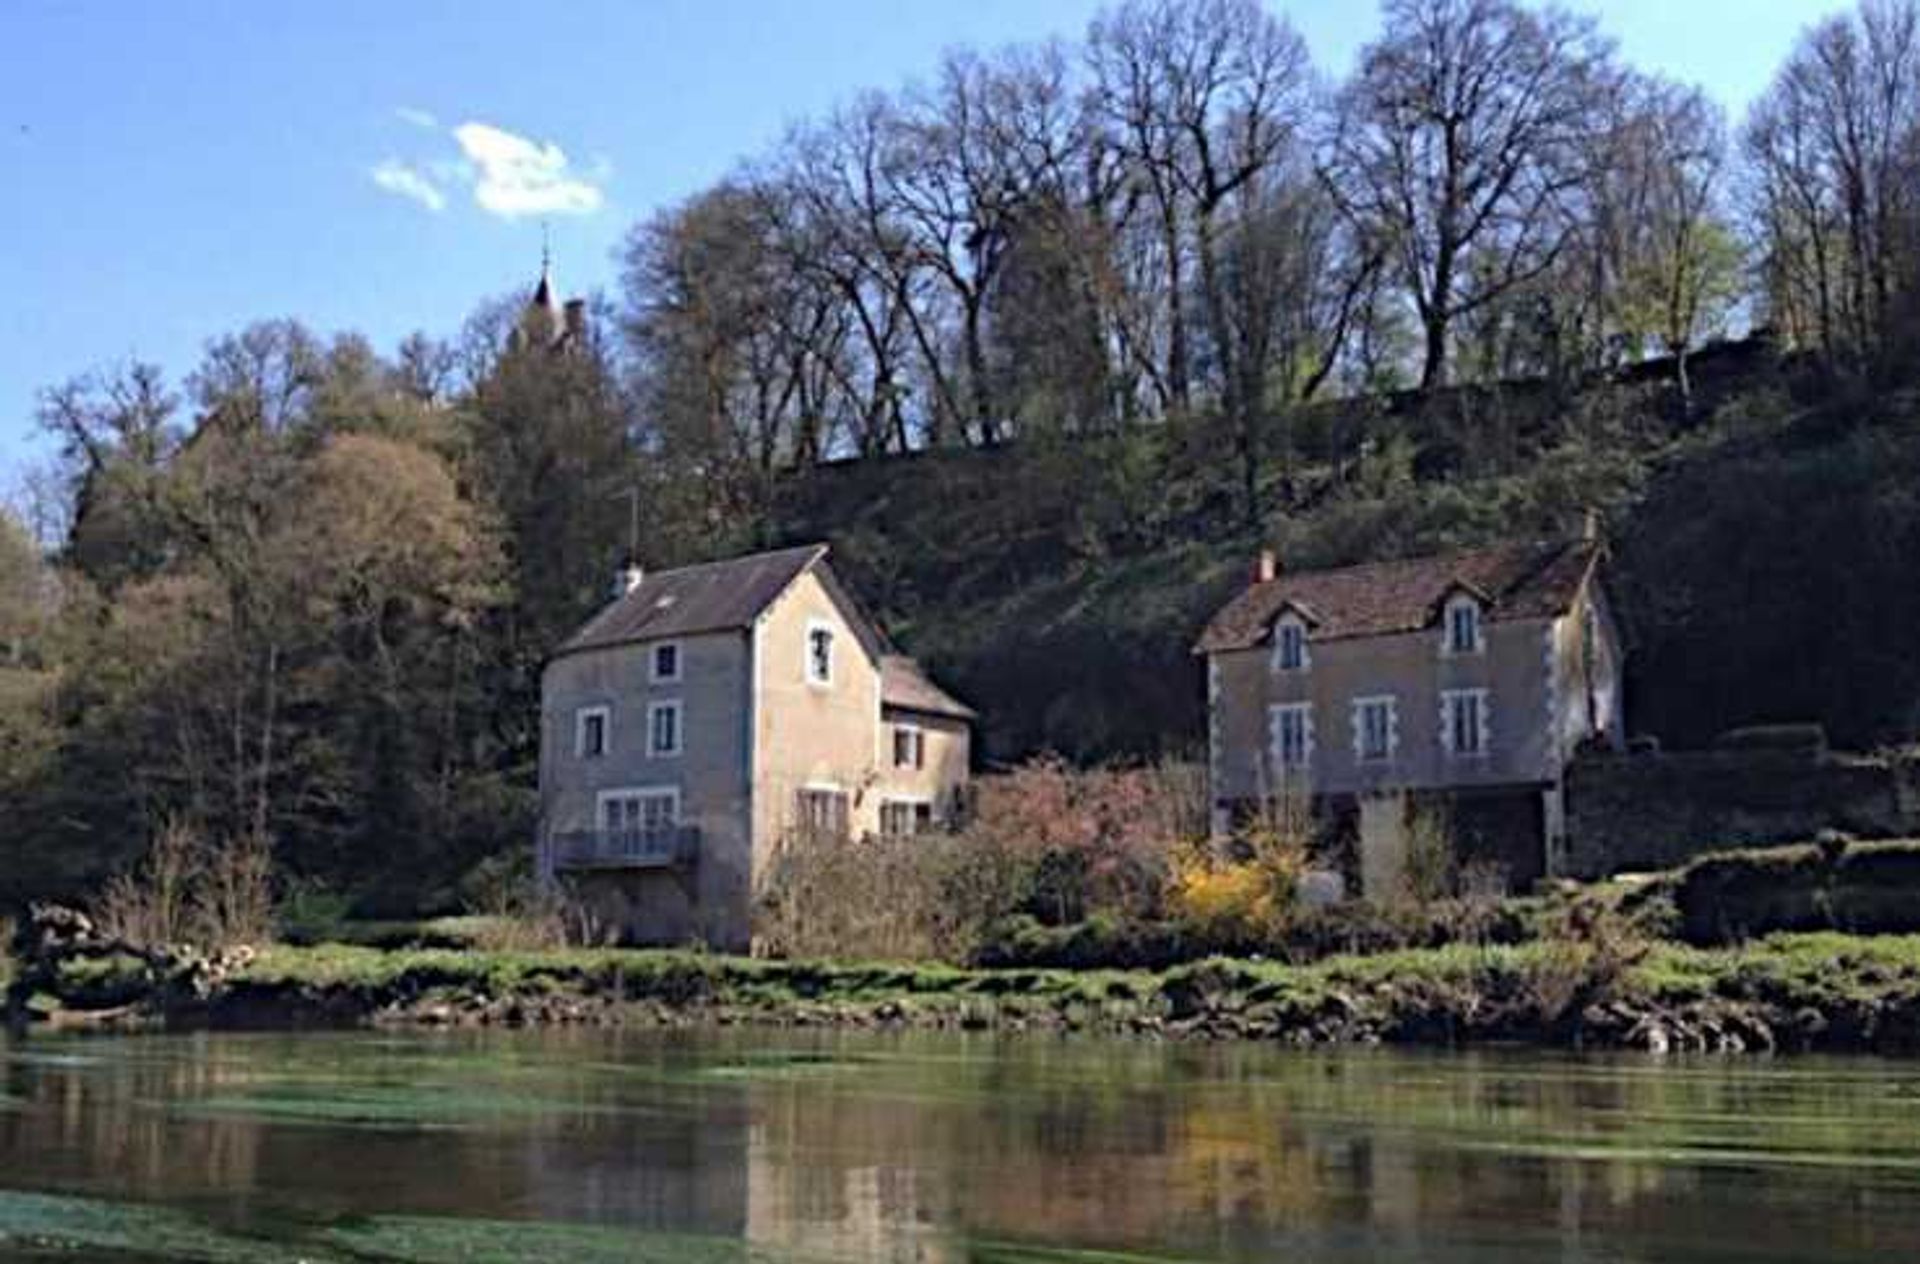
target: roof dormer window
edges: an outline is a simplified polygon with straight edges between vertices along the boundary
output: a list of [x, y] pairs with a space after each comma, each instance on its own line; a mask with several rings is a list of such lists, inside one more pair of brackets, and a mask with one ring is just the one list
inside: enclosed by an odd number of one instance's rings
[[1273, 661], [1275, 670], [1289, 672], [1308, 670], [1310, 663], [1307, 626], [1297, 615], [1288, 612], [1275, 623]]
[[1482, 649], [1482, 610], [1479, 602], [1470, 596], [1462, 594], [1451, 599], [1445, 607], [1444, 628], [1444, 650], [1451, 655], [1478, 654]]

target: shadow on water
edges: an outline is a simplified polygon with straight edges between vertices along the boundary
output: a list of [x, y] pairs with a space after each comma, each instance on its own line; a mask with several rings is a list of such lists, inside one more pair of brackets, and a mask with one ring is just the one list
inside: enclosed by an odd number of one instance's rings
[[1920, 1253], [1920, 1064], [1822, 1060], [1664, 1062], [1497, 1053], [1288, 1052], [1252, 1047], [955, 1036], [729, 1031], [701, 1033], [552, 1031], [505, 1033], [166, 1036], [0, 1044], [0, 1259], [758, 1261], [864, 1260], [1032, 1264], [1250, 1260], [1373, 1261], [1912, 1261]]

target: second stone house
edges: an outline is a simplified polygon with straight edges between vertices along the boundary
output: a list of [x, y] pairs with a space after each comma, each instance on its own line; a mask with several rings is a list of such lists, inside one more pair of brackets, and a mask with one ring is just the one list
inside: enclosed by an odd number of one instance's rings
[[906, 834], [947, 827], [961, 812], [968, 783], [973, 713], [894, 648], [829, 566], [826, 545], [810, 545], [651, 574], [627, 573], [619, 596], [568, 640], [547, 664], [542, 681], [539, 871], [549, 879], [560, 878], [627, 941], [672, 944], [697, 939], [731, 951], [750, 947], [754, 899], [781, 844], [798, 833], [839, 835]]
[[1453, 832], [1521, 886], [1561, 868], [1564, 848], [1564, 771], [1577, 750], [1588, 743], [1622, 744], [1621, 641], [1602, 580], [1605, 549], [1592, 533], [1574, 540], [1509, 542], [1485, 549], [1335, 569], [1283, 571], [1267, 553], [1249, 585], [1214, 615], [1195, 648], [1207, 661], [1211, 798], [1219, 831], [1283, 793], [1303, 794], [1356, 845], [1360, 884], [1368, 897], [1389, 895], [1404, 874], [1412, 809], [1438, 805]]

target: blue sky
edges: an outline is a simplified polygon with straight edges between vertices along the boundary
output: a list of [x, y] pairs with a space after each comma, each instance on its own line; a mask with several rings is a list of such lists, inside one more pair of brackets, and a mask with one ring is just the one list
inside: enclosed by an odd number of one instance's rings
[[[255, 319], [291, 315], [324, 332], [357, 328], [386, 350], [412, 329], [450, 335], [478, 299], [529, 281], [538, 266], [543, 205], [563, 290], [612, 286], [614, 248], [631, 223], [701, 187], [777, 138], [789, 122], [821, 113], [865, 87], [890, 87], [930, 71], [943, 48], [1081, 35], [1100, 0], [699, 0], [426, 3], [73, 0], [0, 0], [0, 370], [0, 482], [46, 450], [31, 421], [35, 390], [98, 365], [135, 357], [160, 362], [176, 380], [194, 365], [206, 340]], [[1814, 0], [1613, 0], [1592, 10], [1634, 64], [1704, 85], [1736, 113], [1767, 79], [1800, 29], [1836, 5]], [[1297, 0], [1283, 7], [1327, 71], [1340, 72], [1377, 25], [1369, 0]]]

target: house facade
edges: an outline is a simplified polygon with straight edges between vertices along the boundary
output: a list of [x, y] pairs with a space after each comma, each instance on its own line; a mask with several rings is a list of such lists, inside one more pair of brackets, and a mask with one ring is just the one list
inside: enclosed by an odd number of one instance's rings
[[1591, 534], [1574, 541], [1512, 543], [1466, 552], [1330, 570], [1282, 572], [1267, 553], [1249, 585], [1213, 616], [1195, 648], [1207, 661], [1211, 798], [1217, 831], [1282, 793], [1304, 794], [1354, 840], [1360, 888], [1371, 898], [1394, 888], [1405, 870], [1411, 811], [1441, 804], [1452, 828], [1521, 885], [1559, 870], [1565, 843], [1564, 769], [1588, 742], [1623, 745], [1622, 640], [1601, 579], [1605, 549]]
[[836, 576], [821, 544], [652, 574], [627, 573], [619, 596], [567, 641], [547, 664], [542, 681], [539, 873], [563, 881], [626, 941], [669, 944], [700, 940], [734, 952], [751, 947], [753, 902], [781, 845], [798, 830], [858, 836], [942, 829], [958, 817], [968, 783], [973, 712], [932, 682], [913, 660], [897, 652]]

